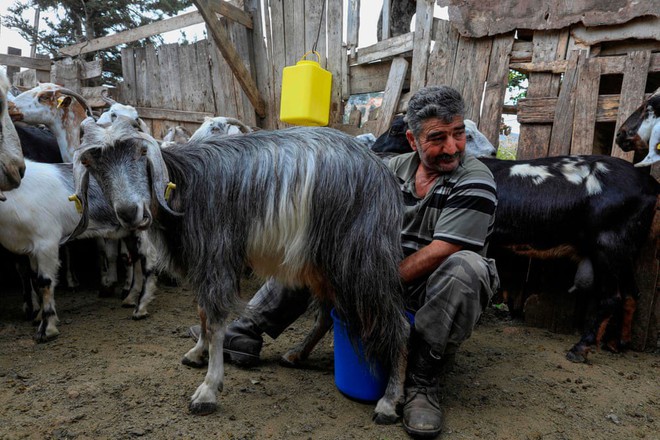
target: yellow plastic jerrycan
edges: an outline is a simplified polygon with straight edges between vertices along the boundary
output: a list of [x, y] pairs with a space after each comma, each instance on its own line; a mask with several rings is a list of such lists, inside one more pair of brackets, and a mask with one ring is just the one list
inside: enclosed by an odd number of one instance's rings
[[332, 74], [321, 67], [318, 61], [306, 60], [307, 55], [313, 52], [320, 62], [320, 55], [317, 51], [308, 51], [295, 66], [288, 66], [283, 69], [280, 114], [280, 120], [289, 124], [311, 126], [326, 126], [329, 120], [332, 80]]

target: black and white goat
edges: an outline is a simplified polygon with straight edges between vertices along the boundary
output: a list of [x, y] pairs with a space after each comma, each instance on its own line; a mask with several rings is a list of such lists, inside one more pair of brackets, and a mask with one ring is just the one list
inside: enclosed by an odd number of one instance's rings
[[8, 90], [10, 85], [4, 73], [0, 70], [0, 201], [6, 200], [3, 191], [8, 191], [18, 187], [25, 172], [25, 165], [18, 136], [15, 129], [8, 112]]
[[[570, 258], [579, 263], [575, 281], [576, 287], [585, 286], [592, 288], [600, 301], [595, 322], [567, 354], [569, 361], [584, 362], [591, 348], [606, 344], [608, 348], [616, 351], [626, 348], [631, 340], [631, 326], [639, 291], [635, 279], [635, 261], [643, 244], [648, 241], [660, 187], [653, 178], [637, 170], [627, 161], [607, 156], [563, 156], [520, 161], [509, 161], [481, 158], [495, 176], [498, 190], [498, 209], [489, 249], [506, 248], [518, 254], [539, 258]], [[612, 340], [603, 340], [607, 326], [614, 322], [618, 328]]]
[[660, 161], [660, 87], [632, 113], [621, 126], [616, 135], [616, 142], [623, 151], [634, 151], [647, 152], [646, 157], [640, 162], [634, 165], [640, 167], [649, 166], [656, 162]]
[[[75, 161], [77, 189], [85, 213], [78, 232], [85, 230], [87, 206], [87, 184], [90, 174], [95, 176], [121, 224], [130, 229], [146, 229], [164, 264], [187, 280], [197, 295], [203, 332], [198, 344], [185, 355], [185, 363], [200, 364], [206, 347], [210, 358], [206, 378], [193, 395], [189, 410], [199, 415], [216, 410], [216, 391], [222, 389], [224, 378], [223, 354], [224, 322], [237, 299], [241, 273], [246, 265], [262, 276], [272, 276], [287, 285], [308, 286], [322, 301], [334, 303], [339, 314], [351, 325], [353, 340], [362, 339], [366, 354], [392, 366], [389, 384], [375, 411], [376, 422], [395, 423], [397, 406], [402, 400], [409, 326], [403, 314], [398, 265], [402, 257], [400, 244], [401, 196], [394, 178], [382, 162], [350, 136], [328, 128], [295, 128], [272, 132], [261, 131], [240, 136], [218, 137], [161, 150], [154, 139], [119, 121], [106, 131], [91, 120], [85, 121], [82, 148]], [[169, 180], [177, 184], [168, 203], [165, 194]]]
[[[498, 193], [498, 207], [489, 250], [506, 249], [518, 254], [540, 258], [569, 257], [578, 263], [574, 284], [575, 289], [594, 289], [601, 302], [595, 323], [567, 353], [569, 360], [584, 362], [590, 349], [604, 342], [610, 350], [618, 350], [626, 347], [631, 340], [631, 326], [638, 290], [634, 277], [634, 263], [640, 249], [649, 237], [659, 186], [655, 180], [637, 170], [629, 162], [606, 156], [571, 156], [542, 158], [522, 161], [510, 161], [484, 157], [483, 151], [488, 152], [471, 141], [481, 138], [481, 146], [489, 144], [485, 137], [466, 120], [467, 144], [466, 153], [478, 156], [494, 175]], [[647, 142], [660, 116], [660, 93], [656, 92], [623, 126], [616, 140], [626, 145], [638, 145]], [[403, 152], [412, 151], [405, 136], [406, 125], [402, 118], [397, 120], [390, 130], [379, 138], [373, 148], [377, 151]], [[617, 331], [619, 340], [601, 341], [609, 321], [616, 321], [622, 327]]]

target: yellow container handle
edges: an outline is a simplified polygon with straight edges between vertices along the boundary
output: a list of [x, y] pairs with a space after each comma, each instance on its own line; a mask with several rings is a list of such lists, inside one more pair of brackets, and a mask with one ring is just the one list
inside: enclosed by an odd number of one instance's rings
[[317, 63], [320, 64], [320, 54], [319, 52], [314, 50], [310, 50], [304, 54], [300, 61], [305, 61], [307, 56], [312, 53], [316, 55], [317, 57]]

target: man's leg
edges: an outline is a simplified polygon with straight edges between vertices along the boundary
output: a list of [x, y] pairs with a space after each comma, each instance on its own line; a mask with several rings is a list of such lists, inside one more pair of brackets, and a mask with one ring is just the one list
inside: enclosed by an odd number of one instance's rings
[[[265, 333], [275, 339], [299, 317], [307, 310], [310, 300], [310, 294], [308, 289], [294, 289], [286, 288], [270, 278], [257, 292], [249, 302], [244, 313], [237, 319], [230, 323], [226, 329], [223, 351], [227, 361], [244, 367], [255, 366], [259, 361], [259, 357], [263, 342], [262, 334]], [[193, 326], [190, 330], [191, 336], [194, 338], [199, 335], [199, 326]]]
[[425, 289], [423, 303], [415, 315], [415, 326], [411, 337], [407, 379], [406, 384], [406, 399], [403, 411], [403, 423], [407, 432], [418, 437], [433, 438], [440, 433], [443, 423], [439, 392], [438, 376], [451, 367], [457, 347], [469, 337], [482, 312], [488, 303], [499, 282], [493, 261], [484, 258], [473, 252], [461, 251], [450, 256], [427, 280], [420, 288]]

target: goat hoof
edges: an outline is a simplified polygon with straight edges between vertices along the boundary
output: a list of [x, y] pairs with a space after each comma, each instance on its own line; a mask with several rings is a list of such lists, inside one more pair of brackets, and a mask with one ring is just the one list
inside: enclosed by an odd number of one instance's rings
[[135, 306], [135, 304], [133, 303], [122, 303], [121, 306], [123, 308], [134, 308]]
[[144, 314], [138, 315], [134, 314], [132, 315], [132, 319], [137, 321], [138, 320], [143, 320], [145, 319], [149, 316], [148, 313], [146, 313]]
[[217, 403], [208, 402], [196, 403], [191, 402], [189, 405], [189, 410], [191, 414], [198, 415], [208, 415], [214, 413], [217, 409]]
[[[207, 361], [203, 361], [199, 362], [191, 360], [186, 357], [183, 357], [181, 363], [186, 366], [194, 368], [203, 368], [207, 365]], [[191, 405], [193, 405], [192, 402]]]
[[566, 355], [566, 359], [572, 362], [577, 363], [587, 363], [587, 360], [586, 355], [583, 355], [577, 352], [569, 351]]
[[398, 421], [398, 417], [399, 416], [380, 413], [374, 413], [372, 418], [375, 423], [381, 425], [389, 425], [394, 424]]
[[279, 364], [282, 366], [289, 368], [298, 368], [301, 366], [301, 362], [302, 360], [299, 356], [286, 353], [279, 360]]
[[59, 335], [59, 333], [50, 335], [47, 335], [43, 333], [38, 332], [38, 333], [34, 335], [34, 338], [35, 342], [40, 343], [44, 343], [49, 342], [56, 339]]

